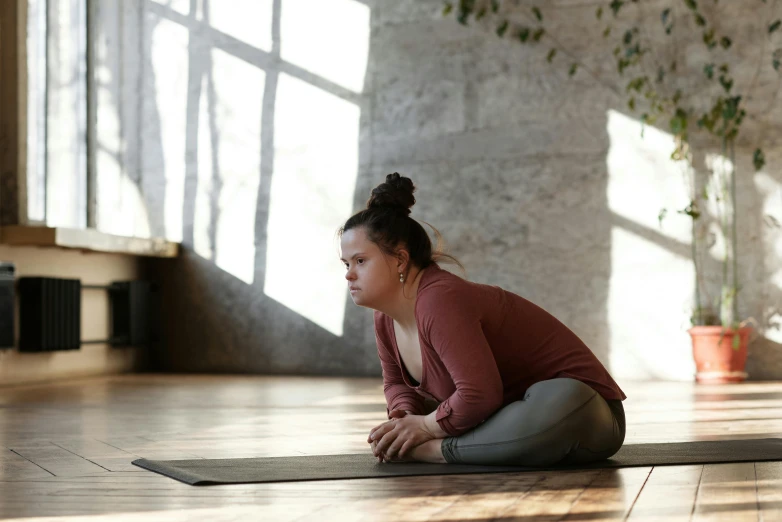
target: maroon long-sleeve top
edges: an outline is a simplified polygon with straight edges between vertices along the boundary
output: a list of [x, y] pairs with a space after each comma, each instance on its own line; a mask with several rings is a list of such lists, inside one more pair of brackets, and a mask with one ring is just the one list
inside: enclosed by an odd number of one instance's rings
[[423, 415], [424, 397], [440, 401], [435, 417], [440, 427], [450, 436], [457, 436], [478, 425], [500, 408], [523, 397], [527, 388], [539, 381], [560, 377], [569, 377], [586, 383], [606, 399], [625, 400], [626, 396], [594, 354], [576, 334], [547, 311], [524, 298], [498, 286], [470, 282], [433, 264], [422, 271], [415, 303], [415, 313], [422, 358], [421, 383], [416, 383], [403, 364], [396, 343], [392, 317], [378, 311], [374, 313], [375, 335], [382, 368], [387, 410], [400, 409]]

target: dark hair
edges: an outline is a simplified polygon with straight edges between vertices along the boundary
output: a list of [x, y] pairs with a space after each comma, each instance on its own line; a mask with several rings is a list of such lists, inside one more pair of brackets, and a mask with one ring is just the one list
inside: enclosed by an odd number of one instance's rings
[[440, 250], [443, 241], [440, 232], [429, 223], [424, 222], [434, 230], [438, 242], [434, 252], [430, 238], [419, 222], [409, 217], [410, 209], [416, 202], [413, 192], [417, 189], [411, 180], [395, 172], [386, 176], [386, 181], [373, 189], [364, 209], [351, 216], [339, 230], [337, 235], [341, 238], [344, 232], [357, 227], [364, 227], [368, 240], [376, 244], [383, 253], [389, 256], [395, 256], [397, 247], [401, 243], [409, 252], [411, 261], [405, 273], [406, 280], [410, 270], [410, 264], [423, 269], [444, 258], [454, 262], [466, 273], [464, 266], [454, 257]]

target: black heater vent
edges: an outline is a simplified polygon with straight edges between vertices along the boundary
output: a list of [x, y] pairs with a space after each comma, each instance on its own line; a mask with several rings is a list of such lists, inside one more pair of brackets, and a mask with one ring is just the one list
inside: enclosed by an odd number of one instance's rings
[[23, 277], [18, 280], [20, 327], [19, 352], [32, 352], [79, 349], [81, 342], [81, 281], [77, 279], [68, 279], [37, 277]]
[[152, 312], [155, 302], [157, 286], [148, 281], [136, 280], [132, 281], [114, 281], [109, 288], [111, 303], [112, 329], [112, 346], [131, 346], [146, 345], [155, 339], [155, 326]]
[[13, 347], [14, 343], [14, 264], [9, 262], [0, 262], [0, 348], [8, 348]]

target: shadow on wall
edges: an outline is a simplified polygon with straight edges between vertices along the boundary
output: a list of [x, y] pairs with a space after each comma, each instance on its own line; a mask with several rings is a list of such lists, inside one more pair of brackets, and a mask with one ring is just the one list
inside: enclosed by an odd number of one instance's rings
[[[238, 16], [231, 3], [212, 0], [168, 1], [138, 0], [140, 64], [136, 132], [129, 110], [121, 107], [130, 153], [138, 166], [137, 182], [149, 215], [150, 232], [184, 243], [180, 259], [147, 261], [147, 268], [164, 286], [165, 337], [155, 354], [155, 370], [380, 376], [371, 312], [350, 303], [333, 233], [355, 211], [363, 207], [371, 189], [393, 170], [411, 177], [418, 187], [414, 217], [437, 225], [473, 281], [502, 286], [546, 308], [581, 336], [618, 379], [668, 378], [690, 380], [694, 371], [686, 330], [692, 284], [688, 222], [677, 222], [660, 229], [656, 220], [661, 206], [683, 207], [681, 177], [669, 160], [671, 136], [648, 128], [642, 141], [638, 120], [612, 109], [624, 104], [588, 81], [555, 73], [539, 56], [473, 28], [467, 30], [440, 16], [440, 1], [385, 3], [368, 0], [265, 0]], [[749, 371], [762, 375], [766, 363], [782, 368], [771, 337], [751, 351]], [[762, 298], [743, 300], [750, 312], [769, 320], [767, 303], [779, 302], [780, 287], [767, 284]], [[750, 265], [768, 267], [767, 282], [777, 257], [764, 251], [761, 241], [748, 244]], [[779, 181], [767, 175], [768, 190], [779, 190]], [[758, 208], [754, 201], [741, 202], [742, 208]]]

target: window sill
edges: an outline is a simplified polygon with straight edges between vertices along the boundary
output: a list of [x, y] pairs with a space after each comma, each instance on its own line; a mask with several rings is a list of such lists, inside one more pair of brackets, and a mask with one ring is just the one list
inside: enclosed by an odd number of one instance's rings
[[19, 246], [55, 247], [73, 249], [124, 254], [139, 256], [147, 256], [169, 258], [177, 257], [179, 244], [160, 238], [143, 238], [123, 236], [106, 233], [93, 229], [77, 229], [60, 227], [30, 226], [13, 225], [0, 227], [0, 244]]

